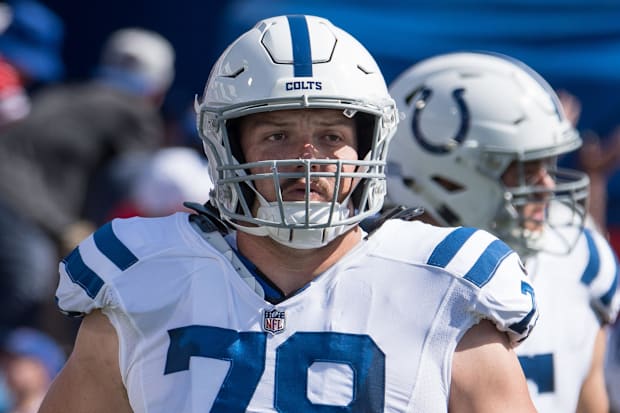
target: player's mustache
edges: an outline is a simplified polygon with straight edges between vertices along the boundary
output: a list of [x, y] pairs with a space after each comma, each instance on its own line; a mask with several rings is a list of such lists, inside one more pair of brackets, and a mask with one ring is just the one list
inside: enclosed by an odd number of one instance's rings
[[[315, 177], [310, 179], [310, 189], [315, 192], [323, 194], [328, 194], [331, 192], [331, 188], [324, 178]], [[284, 192], [291, 189], [297, 189], [306, 187], [306, 178], [289, 178], [282, 181], [280, 185], [281, 190]]]

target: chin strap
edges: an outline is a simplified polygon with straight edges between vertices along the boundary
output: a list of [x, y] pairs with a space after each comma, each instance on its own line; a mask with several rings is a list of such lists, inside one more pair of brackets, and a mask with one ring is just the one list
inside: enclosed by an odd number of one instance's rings
[[231, 228], [223, 221], [219, 218], [218, 214], [214, 208], [207, 205], [194, 202], [184, 202], [183, 205], [187, 208], [193, 210], [202, 221], [204, 221], [205, 228], [208, 228], [208, 232], [217, 231], [224, 236], [229, 234]]
[[247, 284], [262, 298], [266, 297], [264, 291], [257, 279], [247, 268], [225, 238], [230, 232], [230, 228], [222, 221], [218, 218], [216, 214], [206, 206], [201, 204], [190, 202], [185, 202], [184, 206], [197, 212], [189, 217], [190, 223], [207, 242], [229, 260], [235, 270], [246, 284]]
[[367, 233], [366, 240], [387, 221], [391, 219], [401, 219], [407, 221], [411, 221], [424, 213], [424, 207], [407, 207], [400, 205], [388, 210], [375, 218], [370, 218], [364, 221], [362, 227]]

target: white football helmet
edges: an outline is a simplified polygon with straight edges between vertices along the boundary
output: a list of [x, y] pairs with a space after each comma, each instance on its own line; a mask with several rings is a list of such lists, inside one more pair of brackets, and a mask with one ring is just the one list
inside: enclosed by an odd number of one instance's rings
[[[554, 161], [550, 174], [555, 180], [555, 189], [530, 185], [522, 174], [517, 187], [505, 187], [501, 177], [511, 163], [551, 159], [576, 149], [581, 145], [581, 138], [565, 116], [557, 96], [545, 80], [524, 64], [508, 57], [494, 54], [460, 52], [433, 57], [414, 65], [399, 76], [390, 86], [390, 92], [406, 119], [399, 126], [388, 155], [388, 203], [421, 206], [441, 225], [478, 227], [489, 230], [523, 255], [542, 250], [558, 253], [566, 253], [571, 250], [583, 228], [589, 182], [586, 174], [577, 171], [558, 169]], [[521, 214], [522, 206], [534, 202], [545, 202], [544, 230], [532, 231], [525, 228], [526, 217]]]
[[[199, 132], [203, 141], [215, 187], [209, 201], [219, 210], [221, 217], [239, 230], [262, 236], [266, 235], [285, 245], [295, 248], [306, 249], [323, 246], [364, 219], [378, 212], [382, 207], [386, 190], [385, 175], [385, 161], [388, 143], [394, 133], [398, 119], [395, 103], [390, 97], [383, 77], [374, 59], [357, 40], [325, 19], [312, 16], [295, 15], [273, 17], [261, 21], [231, 44], [216, 62], [206, 84], [203, 97], [195, 104]], [[368, 121], [361, 129], [358, 122], [358, 160], [344, 163], [357, 166], [355, 173], [342, 173], [343, 160], [309, 159], [266, 160], [257, 163], [247, 164], [239, 150], [238, 138], [229, 128], [232, 119], [260, 112], [307, 108], [340, 109], [345, 116]], [[272, 180], [278, 194], [282, 178], [304, 179], [307, 183], [317, 176], [338, 179], [350, 177], [358, 183], [345, 202], [338, 203], [335, 195], [331, 202], [310, 202], [308, 184], [305, 202], [284, 202], [280, 196], [278, 202], [267, 202], [255, 188], [253, 181], [260, 179]], [[281, 167], [293, 164], [303, 166], [305, 173], [281, 175]], [[337, 173], [313, 172], [312, 165], [338, 164]], [[270, 165], [272, 174], [250, 175], [250, 167]], [[255, 217], [251, 211], [255, 198], [261, 204]]]

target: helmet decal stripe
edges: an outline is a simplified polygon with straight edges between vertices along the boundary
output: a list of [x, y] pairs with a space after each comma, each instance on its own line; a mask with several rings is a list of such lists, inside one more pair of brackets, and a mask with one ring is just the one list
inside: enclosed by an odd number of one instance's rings
[[295, 15], [287, 17], [290, 29], [293, 52], [294, 76], [297, 77], [311, 77], [313, 76], [310, 38], [307, 23], [305, 16], [299, 15]]
[[414, 106], [414, 112], [412, 122], [412, 129], [414, 137], [422, 147], [430, 152], [440, 154], [448, 153], [454, 150], [464, 142], [469, 131], [470, 117], [467, 105], [463, 97], [464, 89], [460, 88], [456, 89], [452, 92], [452, 96], [458, 107], [461, 121], [459, 129], [454, 137], [450, 139], [447, 143], [439, 145], [432, 144], [424, 135], [420, 127], [420, 117], [427, 101], [432, 97], [432, 90], [425, 88], [421, 90], [421, 95], [417, 100]]

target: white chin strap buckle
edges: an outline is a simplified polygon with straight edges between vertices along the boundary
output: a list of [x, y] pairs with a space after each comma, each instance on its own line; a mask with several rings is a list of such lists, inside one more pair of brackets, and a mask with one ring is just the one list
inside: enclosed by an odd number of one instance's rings
[[[308, 214], [306, 214], [306, 201], [299, 201], [295, 202], [284, 202], [280, 205], [276, 201], [258, 209], [257, 218], [279, 224], [279, 226], [272, 226], [264, 227], [267, 231], [266, 235], [286, 246], [298, 249], [312, 249], [324, 246], [340, 235], [347, 231], [353, 225], [338, 224], [349, 216], [349, 209], [337, 203], [331, 215], [331, 211], [333, 204], [329, 202], [309, 202]], [[326, 224], [331, 221], [334, 225], [323, 228], [304, 228], [300, 226], [313, 226]], [[285, 221], [281, 222], [283, 214]], [[289, 228], [292, 224], [295, 228]]]

